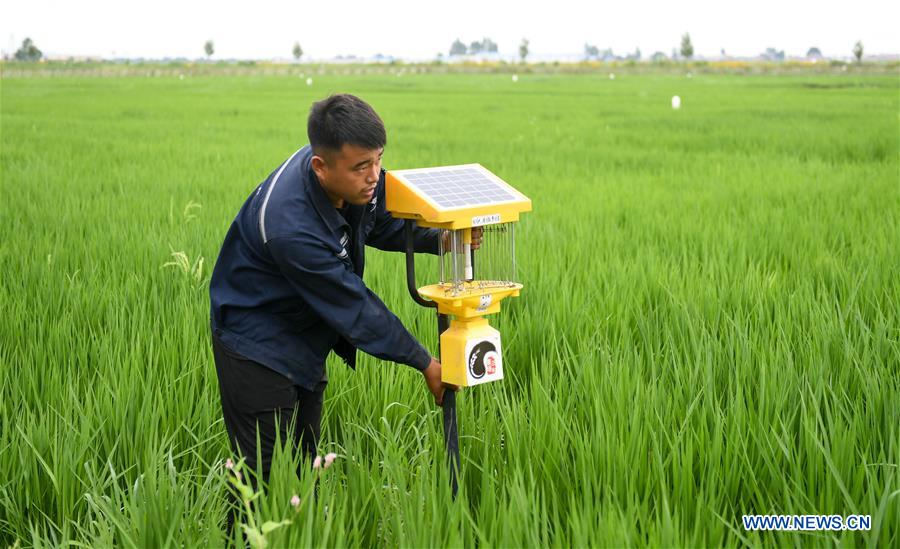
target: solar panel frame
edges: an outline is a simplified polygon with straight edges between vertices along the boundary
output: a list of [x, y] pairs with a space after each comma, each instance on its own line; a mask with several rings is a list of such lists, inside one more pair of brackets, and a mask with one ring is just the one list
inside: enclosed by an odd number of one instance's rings
[[443, 211], [508, 204], [528, 200], [527, 198], [479, 164], [461, 165], [393, 171], [395, 175], [401, 178], [413, 189], [437, 208]]

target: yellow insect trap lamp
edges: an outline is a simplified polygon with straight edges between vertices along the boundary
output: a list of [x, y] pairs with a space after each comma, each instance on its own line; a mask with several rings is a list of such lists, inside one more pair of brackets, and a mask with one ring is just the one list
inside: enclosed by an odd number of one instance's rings
[[[407, 283], [411, 296], [420, 305], [437, 308], [443, 382], [462, 387], [503, 379], [503, 365], [500, 333], [489, 325], [485, 315], [499, 312], [501, 301], [510, 296], [518, 296], [523, 286], [515, 280], [515, 225], [521, 213], [531, 210], [531, 200], [479, 164], [388, 171], [386, 177], [386, 207], [395, 218], [406, 219], [406, 253]], [[413, 229], [415, 225], [441, 229], [439, 282], [416, 289], [413, 250]], [[454, 497], [457, 489], [456, 472], [459, 462], [455, 394], [449, 390], [444, 397], [444, 425], [451, 468], [451, 479]]]

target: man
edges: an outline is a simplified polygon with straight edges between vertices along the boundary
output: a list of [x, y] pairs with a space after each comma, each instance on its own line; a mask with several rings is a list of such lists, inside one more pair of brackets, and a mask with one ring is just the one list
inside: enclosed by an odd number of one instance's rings
[[[212, 342], [226, 428], [233, 448], [267, 479], [276, 440], [291, 441], [308, 456], [315, 456], [320, 429], [323, 395], [327, 380], [324, 361], [332, 349], [353, 369], [356, 365], [356, 348], [382, 359], [405, 364], [420, 371], [438, 406], [442, 400], [441, 365], [403, 326], [400, 321], [363, 282], [365, 244], [392, 251], [405, 250], [404, 221], [392, 218], [385, 208], [385, 176], [380, 164], [387, 138], [383, 122], [369, 105], [353, 95], [335, 95], [313, 104], [308, 121], [309, 145], [299, 149], [251, 193], [228, 230], [210, 282]], [[438, 253], [439, 230], [417, 228], [414, 236], [415, 252]]]

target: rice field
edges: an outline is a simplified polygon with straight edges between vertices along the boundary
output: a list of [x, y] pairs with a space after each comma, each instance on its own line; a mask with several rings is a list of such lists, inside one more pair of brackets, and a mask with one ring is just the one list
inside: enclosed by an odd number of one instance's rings
[[[304, 142], [309, 103], [335, 91], [359, 94], [376, 108], [388, 125], [387, 169], [479, 162], [532, 198], [534, 208], [516, 228], [517, 267], [524, 291], [491, 320], [503, 335], [505, 380], [459, 393], [462, 462], [460, 496], [451, 502], [439, 414], [416, 371], [363, 355], [356, 374], [331, 358], [320, 451], [340, 455], [321, 480], [318, 498], [308, 497], [315, 475], [294, 476], [291, 454], [278, 456], [269, 487], [254, 509], [253, 522], [291, 520], [267, 535], [269, 546], [535, 547], [540, 546], [899, 546], [900, 533], [900, 86], [896, 75], [618, 75], [613, 81], [606, 75], [494, 74], [314, 75], [312, 85], [295, 76], [240, 76], [2, 79], [2, 177], [0, 189], [0, 544], [27, 546], [217, 547], [225, 543], [226, 461], [231, 456], [222, 419], [208, 330], [208, 279], [227, 227], [248, 193]], [[436, 320], [406, 294], [402, 256], [370, 250], [365, 280], [433, 352], [437, 353]], [[741, 514], [871, 514], [871, 530], [863, 532], [750, 532], [742, 529]], [[417, 264], [420, 285], [437, 281], [437, 262], [425, 257]]]

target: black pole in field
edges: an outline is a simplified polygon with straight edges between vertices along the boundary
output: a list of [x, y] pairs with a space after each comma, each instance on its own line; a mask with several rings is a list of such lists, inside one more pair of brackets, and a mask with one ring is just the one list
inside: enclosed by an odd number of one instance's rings
[[[450, 468], [450, 475], [452, 496], [455, 500], [458, 490], [458, 474], [460, 463], [456, 398], [455, 392], [451, 390], [445, 390], [442, 403], [444, 435], [447, 451], [447, 457]], [[414, 249], [414, 220], [405, 220], [405, 244], [407, 283], [409, 293], [415, 302], [425, 307], [437, 308], [437, 303], [423, 298], [418, 293], [415, 278]], [[438, 313], [438, 341], [440, 342], [440, 335], [449, 328], [449, 319], [447, 315]], [[440, 343], [438, 353], [440, 356]]]
[[[458, 489], [458, 473], [460, 466], [460, 460], [458, 436], [457, 410], [456, 403], [456, 393], [451, 390], [445, 390], [442, 403], [444, 432], [447, 451], [448, 464], [450, 468], [450, 476], [452, 496], [455, 499]], [[449, 328], [449, 320], [447, 315], [438, 313], [438, 330], [439, 340], [442, 333]]]

